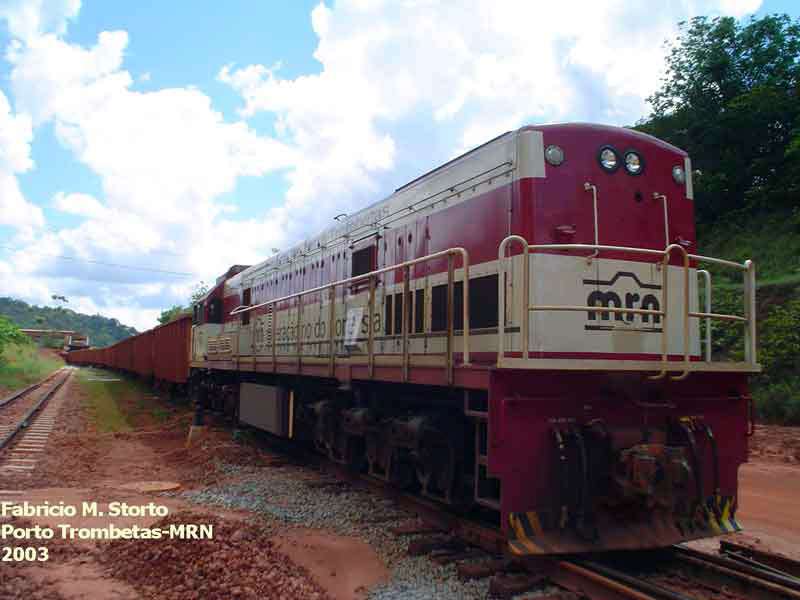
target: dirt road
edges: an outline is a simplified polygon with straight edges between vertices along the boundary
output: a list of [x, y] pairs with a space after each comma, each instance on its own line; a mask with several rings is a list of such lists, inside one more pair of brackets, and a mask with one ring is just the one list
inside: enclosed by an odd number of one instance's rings
[[760, 546], [800, 559], [800, 467], [793, 465], [778, 465], [759, 461], [741, 466], [739, 473], [740, 490], [739, 501], [739, 522], [746, 536], [758, 541]]

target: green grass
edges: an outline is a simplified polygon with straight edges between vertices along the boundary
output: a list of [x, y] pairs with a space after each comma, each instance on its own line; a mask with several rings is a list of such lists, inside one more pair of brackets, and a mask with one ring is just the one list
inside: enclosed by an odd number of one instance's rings
[[80, 369], [78, 376], [78, 380], [85, 394], [81, 405], [99, 432], [125, 432], [144, 426], [162, 422], [185, 410], [167, 404], [163, 404], [163, 400], [154, 398], [152, 389], [142, 381], [108, 371], [89, 369]]
[[[764, 373], [752, 378], [752, 390], [758, 419], [763, 422], [800, 425], [800, 207], [753, 215], [731, 215], [724, 221], [698, 229], [700, 254], [742, 262], [749, 258], [755, 262], [757, 283], [757, 334], [759, 359]], [[741, 273], [711, 265], [714, 294], [714, 312], [742, 314], [742, 282]], [[716, 357], [741, 360], [744, 329], [736, 323], [715, 322], [714, 327], [714, 353]]]
[[[766, 214], [748, 215], [739, 215], [733, 214], [724, 221], [698, 228], [698, 246], [699, 254], [741, 262], [749, 258], [755, 262], [757, 280], [763, 284], [800, 283], [800, 207]], [[726, 268], [713, 266], [709, 267], [715, 282], [741, 285], [741, 273]]]
[[82, 400], [82, 407], [99, 432], [119, 432], [128, 431], [132, 429], [124, 413], [121, 409], [117, 399], [130, 391], [131, 383], [123, 378], [112, 373], [91, 369], [81, 369], [78, 374], [78, 381], [85, 394]]
[[33, 344], [13, 344], [5, 348], [0, 359], [0, 388], [11, 390], [22, 388], [43, 378], [57, 369], [63, 366], [63, 361], [59, 358], [49, 354], [40, 353], [39, 348]]

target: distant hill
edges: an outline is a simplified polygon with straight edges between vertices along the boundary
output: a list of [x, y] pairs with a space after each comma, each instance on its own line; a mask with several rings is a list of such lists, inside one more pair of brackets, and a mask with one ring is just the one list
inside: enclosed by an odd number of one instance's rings
[[119, 323], [116, 319], [95, 315], [91, 316], [79, 313], [67, 308], [57, 307], [58, 308], [32, 306], [22, 301], [6, 297], [0, 297], [0, 315], [4, 316], [21, 328], [72, 330], [88, 335], [91, 346], [107, 346], [137, 333], [136, 329]]

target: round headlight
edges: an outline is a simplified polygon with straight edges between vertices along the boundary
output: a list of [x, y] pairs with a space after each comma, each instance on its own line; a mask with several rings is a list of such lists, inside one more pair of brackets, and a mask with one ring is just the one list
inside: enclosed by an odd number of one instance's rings
[[685, 170], [680, 166], [677, 165], [672, 168], [672, 175], [675, 182], [680, 185], [684, 184], [686, 180]]
[[600, 150], [599, 161], [602, 168], [609, 172], [613, 172], [618, 168], [619, 164], [617, 153], [611, 147], [606, 147]]
[[555, 145], [548, 145], [545, 151], [545, 157], [548, 163], [554, 166], [560, 165], [564, 160], [564, 153], [563, 149], [559, 146]]
[[627, 172], [632, 175], [637, 175], [641, 173], [643, 169], [643, 162], [640, 156], [636, 152], [630, 151], [625, 154], [625, 167]]

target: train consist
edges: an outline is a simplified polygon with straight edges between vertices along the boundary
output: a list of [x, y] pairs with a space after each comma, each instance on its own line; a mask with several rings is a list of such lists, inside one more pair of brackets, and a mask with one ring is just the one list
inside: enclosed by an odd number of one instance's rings
[[[405, 185], [384, 200], [339, 221], [325, 232], [255, 266], [233, 266], [195, 306], [191, 316], [105, 349], [71, 352], [69, 361], [113, 366], [189, 387], [198, 406], [225, 410], [243, 422], [279, 436], [306, 440], [337, 462], [497, 524], [507, 535], [511, 552], [522, 555], [654, 547], [736, 530], [737, 467], [747, 459], [747, 438], [753, 427], [747, 375], [759, 371], [755, 346], [755, 273], [751, 261], [742, 264], [696, 255], [691, 159], [682, 151], [655, 138], [627, 129], [586, 124], [528, 126], [500, 136]], [[742, 315], [721, 315], [711, 310], [711, 278], [703, 262], [740, 271], [744, 282]], [[747, 331], [742, 361], [714, 360], [710, 352], [714, 321], [735, 321]], [[167, 375], [158, 372], [168, 363], [179, 367]]]

